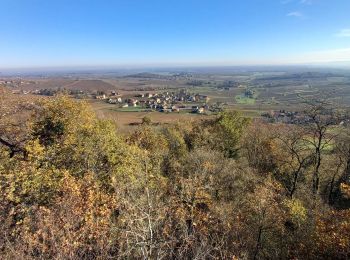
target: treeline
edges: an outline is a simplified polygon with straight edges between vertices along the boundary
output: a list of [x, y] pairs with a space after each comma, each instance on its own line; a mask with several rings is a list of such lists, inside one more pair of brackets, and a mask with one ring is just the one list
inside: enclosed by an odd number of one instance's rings
[[312, 105], [307, 111], [310, 120], [308, 125], [299, 126], [253, 122], [236, 112], [223, 112], [216, 117], [192, 123], [180, 122], [165, 126], [154, 126], [147, 120], [133, 132], [125, 135], [118, 132], [115, 122], [98, 119], [85, 103], [73, 101], [66, 97], [56, 97], [41, 101], [29, 111], [22, 111], [27, 117], [2, 118], [0, 125], [0, 231], [0, 254], [2, 259], [321, 259], [346, 259], [350, 257], [350, 132], [346, 127], [333, 125], [335, 113], [324, 113], [324, 105]]

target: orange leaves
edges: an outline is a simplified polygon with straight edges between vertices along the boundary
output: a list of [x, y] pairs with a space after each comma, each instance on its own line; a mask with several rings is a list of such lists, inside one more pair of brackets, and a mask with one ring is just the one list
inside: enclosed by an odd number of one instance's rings
[[205, 170], [210, 171], [214, 170], [215, 166], [212, 162], [208, 161], [204, 161], [202, 166]]
[[77, 251], [86, 250], [91, 251], [95, 247], [105, 248], [109, 246], [108, 240], [111, 235], [111, 221], [113, 213], [118, 207], [116, 199], [100, 190], [95, 180], [89, 175], [80, 180], [73, 177], [66, 172], [61, 182], [60, 191], [63, 195], [57, 198], [51, 207], [39, 207], [33, 215], [26, 218], [26, 226], [32, 227], [26, 231], [25, 236], [31, 248], [38, 250], [48, 257], [53, 257], [58, 253], [64, 255], [77, 254]]
[[350, 210], [332, 210], [325, 215], [319, 216], [317, 221], [316, 228], [315, 236], [317, 246], [317, 250], [321, 251], [321, 255], [327, 256], [336, 259], [344, 259], [350, 257]]
[[346, 199], [350, 199], [350, 185], [349, 185], [345, 183], [341, 183], [340, 188], [343, 195]]

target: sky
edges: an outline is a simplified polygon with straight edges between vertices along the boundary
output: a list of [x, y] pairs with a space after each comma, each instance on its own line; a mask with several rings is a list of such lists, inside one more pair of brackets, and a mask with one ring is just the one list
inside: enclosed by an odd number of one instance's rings
[[350, 0], [122, 0], [0, 0], [0, 68], [64, 67], [85, 66], [127, 66], [246, 65], [306, 64], [311, 63], [350, 62]]

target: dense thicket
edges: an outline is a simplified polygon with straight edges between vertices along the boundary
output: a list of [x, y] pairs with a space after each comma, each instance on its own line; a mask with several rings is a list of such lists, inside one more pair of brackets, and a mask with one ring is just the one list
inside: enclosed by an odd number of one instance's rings
[[126, 135], [120, 134], [113, 122], [98, 119], [86, 104], [73, 101], [66, 97], [55, 97], [29, 106], [18, 103], [13, 106], [28, 116], [12, 118], [4, 109], [11, 106], [1, 99], [0, 148], [0, 231], [0, 254], [2, 259], [240, 259], [346, 259], [350, 257], [350, 133], [346, 127], [337, 125], [317, 107], [309, 110], [309, 122], [301, 126], [252, 122], [236, 112], [224, 112], [216, 117], [190, 124], [185, 122], [164, 126], [154, 126], [147, 120], [133, 132]]

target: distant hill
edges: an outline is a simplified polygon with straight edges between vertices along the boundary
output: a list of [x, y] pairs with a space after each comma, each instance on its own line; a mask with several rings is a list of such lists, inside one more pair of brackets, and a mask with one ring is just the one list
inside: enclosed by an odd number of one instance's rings
[[136, 78], [153, 79], [168, 79], [172, 77], [170, 76], [166, 76], [158, 74], [151, 73], [145, 72], [143, 73], [132, 74], [130, 75], [124, 76], [124, 78]]
[[79, 80], [68, 85], [64, 86], [64, 88], [74, 90], [93, 91], [98, 91], [96, 90], [103, 91], [107, 91], [114, 90], [115, 88], [115, 86], [102, 80]]
[[99, 90], [100, 91], [107, 91], [114, 90], [115, 86], [102, 80], [86, 80], [58, 79], [50, 79], [48, 80], [39, 80], [32, 83], [24, 86], [23, 89], [35, 90], [36, 89], [62, 89], [77, 90], [88, 91], [90, 92]]
[[257, 79], [262, 80], [291, 80], [310, 79], [325, 79], [329, 77], [339, 77], [343, 76], [343, 75], [332, 73], [312, 72], [304, 72], [302, 73], [298, 73], [290, 74], [288, 73], [284, 75], [273, 76], [265, 77], [260, 77]]

